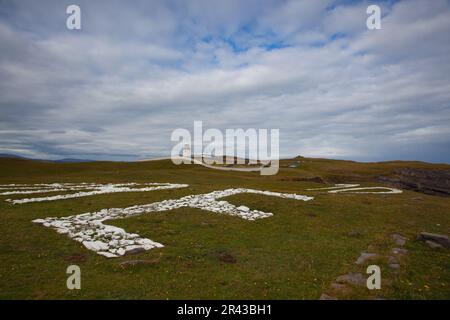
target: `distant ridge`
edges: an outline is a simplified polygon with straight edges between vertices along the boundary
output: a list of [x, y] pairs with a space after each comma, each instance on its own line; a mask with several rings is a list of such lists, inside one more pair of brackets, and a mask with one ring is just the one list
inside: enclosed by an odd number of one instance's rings
[[28, 159], [26, 158], [21, 156], [10, 154], [8, 154], [0, 153], [0, 158], [13, 158]]
[[59, 163], [78, 163], [91, 162], [95, 162], [96, 160], [81, 159], [71, 158], [66, 158], [54, 160], [42, 159], [33, 158], [29, 158], [17, 155], [12, 154], [8, 154], [0, 153], [0, 158], [11, 158], [27, 160], [41, 161], [45, 161]]
[[62, 158], [64, 159], [54, 160], [53, 161], [53, 162], [62, 163], [76, 163], [91, 162], [95, 162], [96, 160], [81, 159], [71, 158]]

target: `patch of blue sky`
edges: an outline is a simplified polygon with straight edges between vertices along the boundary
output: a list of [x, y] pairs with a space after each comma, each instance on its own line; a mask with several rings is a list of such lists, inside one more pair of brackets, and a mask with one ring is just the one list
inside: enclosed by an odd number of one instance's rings
[[286, 48], [291, 47], [291, 45], [287, 44], [282, 41], [277, 42], [267, 43], [260, 45], [260, 47], [265, 49], [267, 51], [271, 51]]
[[309, 47], [318, 48], [324, 47], [328, 42], [324, 41], [316, 41], [308, 44]]
[[347, 34], [343, 32], [338, 32], [333, 34], [328, 38], [332, 41], [333, 41], [345, 38], [347, 37]]

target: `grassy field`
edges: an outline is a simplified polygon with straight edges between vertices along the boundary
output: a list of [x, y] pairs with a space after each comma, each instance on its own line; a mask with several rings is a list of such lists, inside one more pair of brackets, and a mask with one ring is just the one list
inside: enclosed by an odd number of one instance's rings
[[[307, 177], [319, 176], [332, 183], [359, 183], [363, 186], [384, 186], [373, 181], [374, 177], [387, 174], [398, 168], [413, 167], [450, 169], [449, 165], [433, 165], [416, 162], [360, 163], [319, 159], [301, 159], [300, 168], [287, 168], [293, 160], [282, 161], [283, 166], [276, 176], [261, 176], [257, 173], [229, 172], [208, 169], [197, 165], [174, 166], [170, 161], [155, 161], [131, 163], [100, 162], [88, 163], [56, 163], [0, 158], [0, 184], [14, 183], [91, 182], [101, 183], [138, 182], [168, 182], [189, 184], [189, 188], [148, 192], [109, 194], [48, 202], [13, 205], [3, 200], [14, 196], [0, 196], [0, 299], [286, 299], [317, 299], [326, 291], [337, 276], [351, 272], [365, 273], [367, 265], [355, 265], [358, 255], [370, 246], [384, 256], [394, 247], [391, 237], [392, 233], [400, 233], [409, 239], [405, 246], [409, 253], [401, 259], [401, 269], [397, 274], [388, 268], [385, 256], [373, 262], [382, 269], [382, 290], [354, 288], [338, 297], [364, 299], [376, 298], [397, 299], [450, 299], [450, 250], [434, 249], [414, 239], [422, 231], [450, 234], [450, 198], [432, 196], [410, 191], [399, 194], [329, 194], [323, 191], [305, 191], [326, 185], [301, 180]], [[32, 219], [64, 216], [96, 211], [104, 208], [125, 207], [231, 187], [240, 187], [301, 194], [315, 196], [314, 200], [307, 202], [250, 194], [235, 195], [225, 199], [235, 204], [274, 213], [273, 217], [252, 221], [190, 208], [150, 214], [119, 220], [113, 220], [108, 223], [164, 244], [163, 248], [112, 259], [101, 257], [80, 244], [50, 229], [32, 223]], [[66, 289], [66, 267], [72, 264], [80, 265], [82, 274], [82, 290]], [[134, 259], [148, 260], [147, 264], [123, 268], [119, 263]], [[223, 260], [225, 254], [237, 260], [233, 264]]]

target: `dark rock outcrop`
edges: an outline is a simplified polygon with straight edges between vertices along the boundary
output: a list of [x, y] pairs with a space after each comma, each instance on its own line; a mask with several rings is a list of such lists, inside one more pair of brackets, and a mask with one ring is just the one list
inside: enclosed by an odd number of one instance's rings
[[450, 240], [448, 236], [444, 235], [437, 234], [425, 232], [421, 232], [418, 236], [418, 240], [426, 242], [430, 247], [432, 247], [436, 248], [440, 246], [443, 247], [450, 249]]
[[388, 177], [384, 176], [378, 178], [378, 181], [392, 185], [401, 188], [421, 192], [427, 194], [445, 196], [450, 196], [450, 170], [427, 169], [405, 168], [394, 171], [393, 175]]

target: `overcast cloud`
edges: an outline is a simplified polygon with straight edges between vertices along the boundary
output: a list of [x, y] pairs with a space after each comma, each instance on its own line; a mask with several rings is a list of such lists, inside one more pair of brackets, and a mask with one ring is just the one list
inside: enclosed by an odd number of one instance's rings
[[[399, 159], [450, 162], [450, 2], [445, 0], [365, 1], [312, 0], [308, 1], [243, 0], [118, 1], [108, 0], [64, 1], [0, 0], [0, 152], [36, 158], [82, 158], [124, 160], [169, 155], [173, 144], [169, 136], [175, 128], [192, 129], [194, 120], [203, 120], [204, 128], [280, 128], [281, 156], [298, 155], [372, 161]], [[366, 25], [366, 7], [374, 2], [382, 7], [382, 30], [367, 30]], [[78, 3], [82, 13], [82, 30], [66, 30], [66, 6]]]

